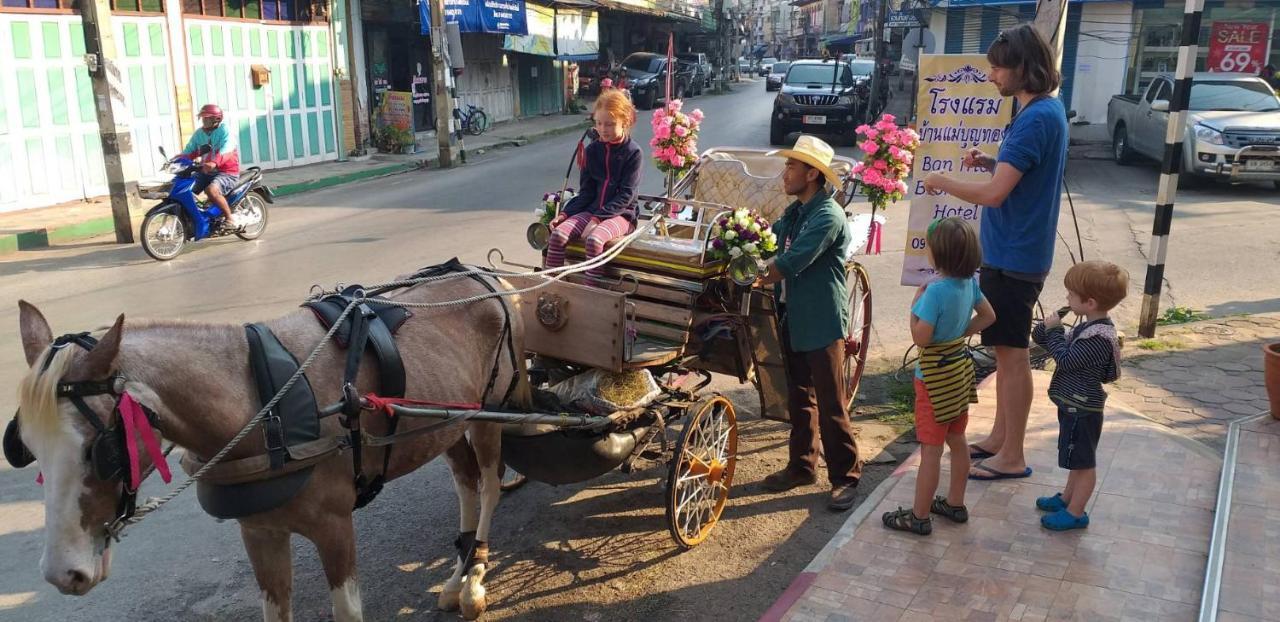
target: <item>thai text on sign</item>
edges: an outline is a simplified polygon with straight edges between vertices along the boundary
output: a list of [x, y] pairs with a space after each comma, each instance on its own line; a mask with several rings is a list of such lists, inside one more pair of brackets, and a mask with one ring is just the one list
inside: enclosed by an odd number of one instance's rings
[[923, 182], [928, 173], [941, 172], [958, 178], [989, 179], [987, 171], [967, 169], [963, 164], [965, 152], [976, 147], [994, 156], [1011, 117], [1012, 100], [1002, 97], [988, 78], [989, 66], [984, 55], [937, 55], [921, 54], [918, 99], [918, 128], [922, 142], [915, 155], [908, 195], [911, 199], [901, 281], [902, 285], [917, 286], [932, 280], [937, 274], [929, 264], [925, 246], [926, 230], [933, 221], [955, 216], [970, 222], [976, 228], [980, 226], [981, 207], [944, 194], [930, 194], [925, 191]]

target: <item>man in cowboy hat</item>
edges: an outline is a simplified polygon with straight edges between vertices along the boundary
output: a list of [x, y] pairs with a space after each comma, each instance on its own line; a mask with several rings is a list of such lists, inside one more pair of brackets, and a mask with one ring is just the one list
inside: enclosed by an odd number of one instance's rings
[[842, 372], [845, 354], [845, 336], [850, 314], [843, 257], [850, 242], [844, 213], [831, 196], [841, 182], [831, 166], [835, 151], [825, 141], [802, 134], [793, 149], [771, 151], [769, 155], [787, 158], [782, 179], [785, 193], [798, 198], [772, 227], [779, 240], [779, 254], [768, 261], [760, 279], [762, 285], [775, 285], [788, 381], [788, 407], [791, 423], [788, 466], [764, 479], [765, 488], [779, 492], [815, 483], [820, 437], [832, 491], [828, 507], [839, 512], [853, 507], [862, 467], [848, 417]]

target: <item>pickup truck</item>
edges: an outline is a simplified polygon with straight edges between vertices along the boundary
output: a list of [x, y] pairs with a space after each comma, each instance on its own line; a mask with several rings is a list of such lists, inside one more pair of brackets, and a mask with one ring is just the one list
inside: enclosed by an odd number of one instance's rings
[[[1280, 190], [1280, 100], [1266, 82], [1252, 74], [1198, 73], [1193, 76], [1179, 173], [1239, 182], [1248, 181], [1271, 181]], [[1143, 95], [1116, 95], [1111, 99], [1108, 109], [1108, 125], [1112, 139], [1113, 156], [1118, 164], [1128, 164], [1139, 156], [1158, 160], [1163, 159], [1170, 101], [1175, 86], [1172, 74], [1155, 77]]]
[[[627, 86], [631, 93], [632, 99], [640, 109], [647, 110], [654, 108], [658, 101], [665, 101], [665, 85], [668, 69], [666, 56], [654, 53], [636, 52], [626, 57], [622, 64]], [[694, 76], [694, 70], [692, 66], [677, 60], [674, 64], [675, 73], [672, 77], [672, 94], [674, 99], [683, 99], [685, 94], [689, 93]]]

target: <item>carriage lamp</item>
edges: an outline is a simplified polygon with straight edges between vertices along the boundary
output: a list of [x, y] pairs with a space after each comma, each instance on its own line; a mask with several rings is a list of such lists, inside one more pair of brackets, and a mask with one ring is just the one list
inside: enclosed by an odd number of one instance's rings
[[538, 251], [544, 251], [549, 245], [549, 241], [551, 234], [551, 228], [546, 224], [540, 222], [536, 222], [529, 225], [526, 231], [526, 238], [531, 247]]

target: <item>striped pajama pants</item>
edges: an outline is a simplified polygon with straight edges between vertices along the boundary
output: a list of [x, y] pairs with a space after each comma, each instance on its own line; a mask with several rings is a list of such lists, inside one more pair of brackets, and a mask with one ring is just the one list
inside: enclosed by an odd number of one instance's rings
[[[545, 262], [546, 268], [557, 268], [565, 265], [565, 248], [573, 239], [583, 238], [587, 258], [591, 259], [600, 255], [608, 241], [627, 235], [632, 229], [632, 224], [627, 216], [621, 215], [602, 220], [592, 214], [584, 212], [569, 217], [554, 228], [550, 238]], [[605, 266], [598, 266], [585, 273], [593, 283], [605, 276]]]

